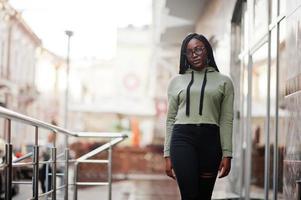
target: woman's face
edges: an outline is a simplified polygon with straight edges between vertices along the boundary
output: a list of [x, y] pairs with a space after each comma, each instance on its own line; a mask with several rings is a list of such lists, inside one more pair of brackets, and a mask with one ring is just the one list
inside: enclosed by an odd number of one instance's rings
[[195, 68], [202, 69], [206, 66], [207, 52], [204, 43], [197, 39], [193, 38], [194, 39], [191, 39], [187, 45], [186, 52], [186, 54], [185, 52], [188, 62]]

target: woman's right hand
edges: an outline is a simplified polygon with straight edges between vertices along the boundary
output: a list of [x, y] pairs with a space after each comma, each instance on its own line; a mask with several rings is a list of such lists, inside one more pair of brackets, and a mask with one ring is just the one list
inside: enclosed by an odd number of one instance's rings
[[174, 174], [171, 161], [170, 157], [165, 157], [166, 164], [166, 168], [165, 171], [167, 175], [168, 176], [174, 179], [176, 179]]

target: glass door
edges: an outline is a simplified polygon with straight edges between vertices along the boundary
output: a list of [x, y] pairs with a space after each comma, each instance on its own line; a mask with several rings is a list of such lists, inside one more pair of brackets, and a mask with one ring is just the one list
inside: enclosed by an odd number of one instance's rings
[[249, 69], [250, 82], [249, 102], [250, 106], [249, 113], [249, 139], [248, 143], [250, 152], [249, 153], [250, 164], [249, 197], [252, 199], [265, 199], [265, 184], [268, 184], [269, 170], [267, 170], [270, 166], [270, 161], [267, 155], [270, 151], [267, 136], [268, 138], [268, 112], [267, 114], [268, 98], [268, 45], [269, 44], [265, 43], [253, 53], [250, 58], [251, 60], [251, 69]]

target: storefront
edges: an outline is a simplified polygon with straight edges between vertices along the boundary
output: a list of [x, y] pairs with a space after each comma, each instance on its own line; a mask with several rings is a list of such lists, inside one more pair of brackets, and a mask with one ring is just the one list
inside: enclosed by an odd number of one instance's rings
[[301, 96], [301, 69], [299, 65], [301, 40], [301, 1], [293, 1], [288, 4], [286, 1], [274, 0], [267, 1], [261, 0], [252, 0], [248, 1], [238, 0], [235, 6], [231, 22], [231, 65], [230, 72], [236, 87], [234, 141], [235, 159], [232, 167], [235, 172], [231, 174], [232, 190], [239, 194], [246, 199], [298, 199], [298, 183], [301, 179], [301, 128], [300, 124]]

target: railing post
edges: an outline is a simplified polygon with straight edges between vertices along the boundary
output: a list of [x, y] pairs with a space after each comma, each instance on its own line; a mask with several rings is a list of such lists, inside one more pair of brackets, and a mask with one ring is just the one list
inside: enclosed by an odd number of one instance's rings
[[6, 151], [5, 158], [6, 167], [5, 170], [5, 177], [6, 181], [5, 188], [5, 199], [7, 200], [11, 200], [12, 196], [12, 153], [11, 134], [11, 120], [9, 119], [7, 119], [7, 138], [7, 142], [5, 146]]
[[57, 171], [56, 164], [56, 147], [53, 147], [51, 150], [52, 164], [52, 168], [51, 172], [52, 176], [52, 200], [56, 200], [56, 169]]
[[73, 183], [74, 187], [74, 197], [73, 195], [74, 198], [72, 199], [77, 200], [77, 196], [78, 192], [77, 189], [78, 191], [77, 184], [78, 171], [78, 167], [79, 163], [76, 161], [74, 164], [74, 185]]
[[108, 151], [108, 158], [109, 162], [108, 165], [108, 183], [109, 181], [108, 186], [108, 200], [111, 200], [112, 198], [112, 147], [110, 144]]
[[34, 147], [33, 162], [33, 199], [38, 200], [39, 190], [39, 158], [39, 154], [38, 137], [38, 128], [39, 127], [35, 126], [35, 143]]
[[12, 197], [12, 144], [6, 144], [6, 156], [5, 160], [6, 164], [6, 181], [5, 194], [5, 198], [6, 200], [10, 200]]
[[66, 145], [65, 154], [65, 163], [64, 178], [65, 189], [64, 200], [68, 200], [68, 196], [69, 180], [68, 182], [69, 176], [68, 177], [69, 169], [69, 150]]
[[301, 199], [301, 179], [296, 181], [297, 189], [297, 199]]
[[[45, 186], [46, 192], [48, 192], [50, 188], [48, 188], [52, 186], [49, 185], [49, 167], [50, 169], [49, 165], [48, 161], [49, 163], [49, 159], [46, 164], [46, 167], [45, 174], [46, 172], [45, 177], [45, 184], [46, 182]], [[48, 195], [46, 195], [45, 198], [47, 200], [48, 199]]]
[[39, 146], [37, 145], [34, 146], [33, 164], [33, 198], [36, 200], [38, 200], [39, 186], [38, 181], [39, 183]]

